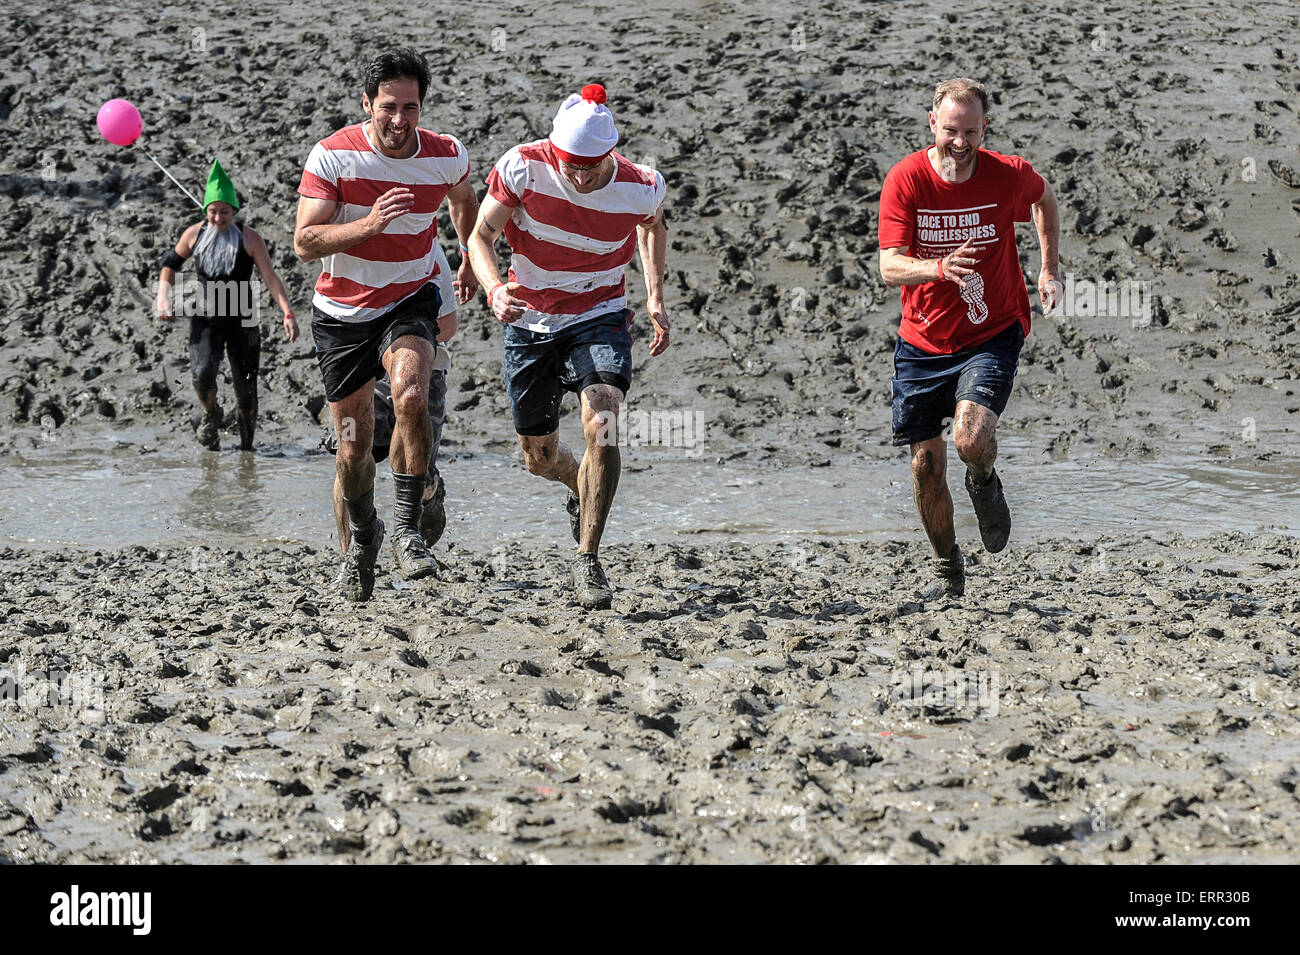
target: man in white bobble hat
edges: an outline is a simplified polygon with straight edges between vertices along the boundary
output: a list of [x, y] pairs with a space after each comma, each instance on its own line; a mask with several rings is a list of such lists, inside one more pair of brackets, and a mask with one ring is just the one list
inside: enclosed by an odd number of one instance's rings
[[[636, 248], [640, 253], [647, 293], [646, 306], [655, 330], [649, 354], [657, 357], [669, 347], [669, 322], [662, 297], [667, 234], [663, 213], [666, 185], [661, 174], [613, 152], [619, 138], [603, 87], [592, 84], [566, 99], [558, 111], [550, 137], [511, 148], [494, 166], [469, 246], [470, 262], [504, 331], [504, 372], [516, 430], [530, 472], [565, 485], [570, 492], [566, 505], [578, 553], [572, 568], [577, 599], [587, 609], [610, 608], [613, 596], [598, 558], [599, 545], [619, 479], [621, 466], [615, 423], [632, 378], [630, 321], [624, 272]], [[580, 462], [557, 437], [563, 390], [579, 393], [586, 451]], [[512, 253], [508, 279], [502, 282], [494, 243], [503, 231]]]

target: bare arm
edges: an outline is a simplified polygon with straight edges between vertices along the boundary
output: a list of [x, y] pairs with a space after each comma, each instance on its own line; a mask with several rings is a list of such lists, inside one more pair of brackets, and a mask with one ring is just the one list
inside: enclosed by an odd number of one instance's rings
[[643, 269], [647, 293], [647, 310], [655, 329], [655, 335], [650, 346], [650, 356], [658, 356], [666, 350], [670, 343], [670, 325], [663, 298], [664, 276], [667, 246], [667, 230], [662, 206], [652, 222], [637, 225], [638, 249]]
[[1044, 314], [1049, 314], [1057, 303], [1063, 288], [1059, 280], [1059, 259], [1060, 213], [1058, 201], [1050, 184], [1044, 180], [1044, 191], [1038, 202], [1034, 203], [1031, 208], [1033, 221], [1038, 234], [1041, 252], [1041, 268], [1038, 286]]
[[880, 271], [887, 286], [907, 286], [939, 281], [952, 281], [960, 287], [964, 286], [964, 278], [975, 273], [974, 265], [980, 260], [975, 256], [973, 241], [967, 240], [960, 248], [940, 259], [928, 259], [909, 256], [903, 246], [880, 250]]
[[273, 268], [265, 242], [259, 234], [251, 228], [245, 228], [244, 233], [245, 244], [256, 265], [265, 285], [282, 311], [284, 328], [287, 339], [291, 342], [298, 338], [298, 326], [285, 288]]
[[437, 341], [440, 343], [445, 343], [455, 336], [458, 329], [458, 311], [454, 310], [438, 317], [438, 328]]
[[513, 296], [520, 286], [516, 283], [503, 283], [499, 274], [499, 264], [494, 245], [514, 211], [490, 195], [485, 196], [478, 213], [478, 218], [468, 243], [470, 264], [477, 279], [487, 291], [489, 304], [499, 320], [506, 323], [512, 322], [523, 316], [527, 304]]
[[411, 190], [404, 187], [396, 187], [380, 195], [366, 216], [348, 223], [330, 223], [339, 204], [333, 200], [300, 196], [294, 236], [294, 251], [303, 262], [310, 262], [355, 247], [370, 238], [383, 232], [389, 222], [409, 212], [414, 202], [414, 196]]
[[452, 223], [461, 244], [466, 246], [475, 226], [479, 212], [479, 203], [474, 190], [467, 180], [450, 190], [447, 195], [449, 212]]
[[[477, 220], [479, 209], [478, 199], [468, 179], [449, 191], [447, 197], [450, 217], [462, 249], [466, 249]], [[455, 288], [458, 305], [464, 305], [472, 299], [478, 288], [479, 284], [467, 254], [462, 251], [462, 261], [458, 271]]]

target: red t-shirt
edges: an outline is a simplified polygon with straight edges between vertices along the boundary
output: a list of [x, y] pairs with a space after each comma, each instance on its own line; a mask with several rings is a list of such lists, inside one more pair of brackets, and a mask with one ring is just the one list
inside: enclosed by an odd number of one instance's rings
[[974, 238], [977, 276], [968, 277], [966, 292], [948, 280], [901, 287], [902, 317], [899, 334], [908, 343], [931, 354], [950, 354], [974, 347], [998, 335], [1018, 319], [1027, 335], [1030, 327], [1030, 305], [1018, 259], [1014, 223], [1031, 220], [1030, 206], [1043, 196], [1044, 180], [1025, 159], [979, 149], [975, 173], [965, 183], [946, 183], [931, 166], [927, 147], [902, 159], [888, 173], [881, 192], [878, 235], [880, 249], [901, 248], [911, 257], [934, 259], [948, 255], [968, 239]]

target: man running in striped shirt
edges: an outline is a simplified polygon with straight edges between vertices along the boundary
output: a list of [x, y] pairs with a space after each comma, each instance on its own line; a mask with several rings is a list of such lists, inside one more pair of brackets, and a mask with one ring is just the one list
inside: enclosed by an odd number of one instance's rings
[[[639, 249], [646, 283], [648, 311], [655, 330], [649, 353], [657, 357], [669, 347], [669, 322], [662, 297], [667, 234], [662, 211], [667, 186], [658, 171], [631, 162], [614, 151], [618, 136], [603, 87], [591, 84], [561, 104], [549, 138], [514, 147], [494, 167], [470, 243], [470, 259], [495, 315], [504, 325], [504, 370], [515, 426], [530, 472], [567, 486], [571, 532], [580, 548], [572, 570], [578, 601], [587, 609], [609, 608], [613, 596], [598, 558], [599, 545], [619, 479], [621, 464], [614, 422], [632, 379], [631, 346], [624, 269]], [[563, 389], [579, 392], [586, 451], [580, 462], [557, 437]], [[501, 282], [494, 243], [503, 231], [512, 254], [507, 282]]]
[[[419, 524], [431, 443], [427, 397], [441, 307], [438, 279], [438, 211], [445, 196], [462, 247], [476, 220], [477, 200], [469, 179], [468, 153], [458, 139], [417, 127], [430, 71], [422, 55], [406, 48], [379, 55], [366, 69], [362, 105], [370, 120], [341, 129], [311, 149], [299, 188], [295, 249], [302, 261], [323, 260], [314, 298], [312, 328], [316, 353], [339, 442], [335, 465], [354, 540], [344, 557], [338, 585], [345, 599], [367, 601], [373, 592], [375, 564], [385, 529], [374, 508], [373, 395], [375, 381], [388, 373], [396, 422], [388, 451], [395, 487], [393, 550], [399, 570], [409, 580], [438, 575], [437, 564], [420, 534]], [[470, 267], [463, 261], [455, 287], [458, 304], [466, 304], [478, 288]]]

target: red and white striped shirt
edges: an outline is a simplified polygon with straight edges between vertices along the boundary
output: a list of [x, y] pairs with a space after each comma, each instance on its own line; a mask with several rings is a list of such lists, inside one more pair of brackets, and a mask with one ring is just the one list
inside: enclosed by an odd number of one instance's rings
[[347, 250], [323, 258], [323, 270], [315, 286], [314, 304], [324, 313], [345, 321], [364, 322], [380, 317], [437, 275], [437, 212], [449, 190], [467, 179], [469, 171], [468, 151], [455, 137], [417, 128], [419, 148], [410, 158], [389, 158], [375, 151], [361, 123], [346, 127], [316, 144], [309, 154], [298, 191], [304, 196], [338, 202], [331, 223], [345, 223], [366, 217], [377, 198], [394, 187], [405, 186], [415, 194], [410, 212], [389, 222], [385, 231]]
[[538, 332], [552, 332], [626, 307], [625, 267], [631, 260], [637, 245], [636, 226], [652, 221], [659, 211], [667, 190], [663, 177], [650, 167], [635, 164], [615, 152], [616, 171], [605, 186], [585, 195], [576, 191], [559, 171], [559, 160], [547, 139], [514, 147], [499, 160], [487, 180], [489, 195], [514, 210], [504, 232], [512, 253], [508, 278], [522, 286], [516, 296], [530, 306], [515, 324]]

